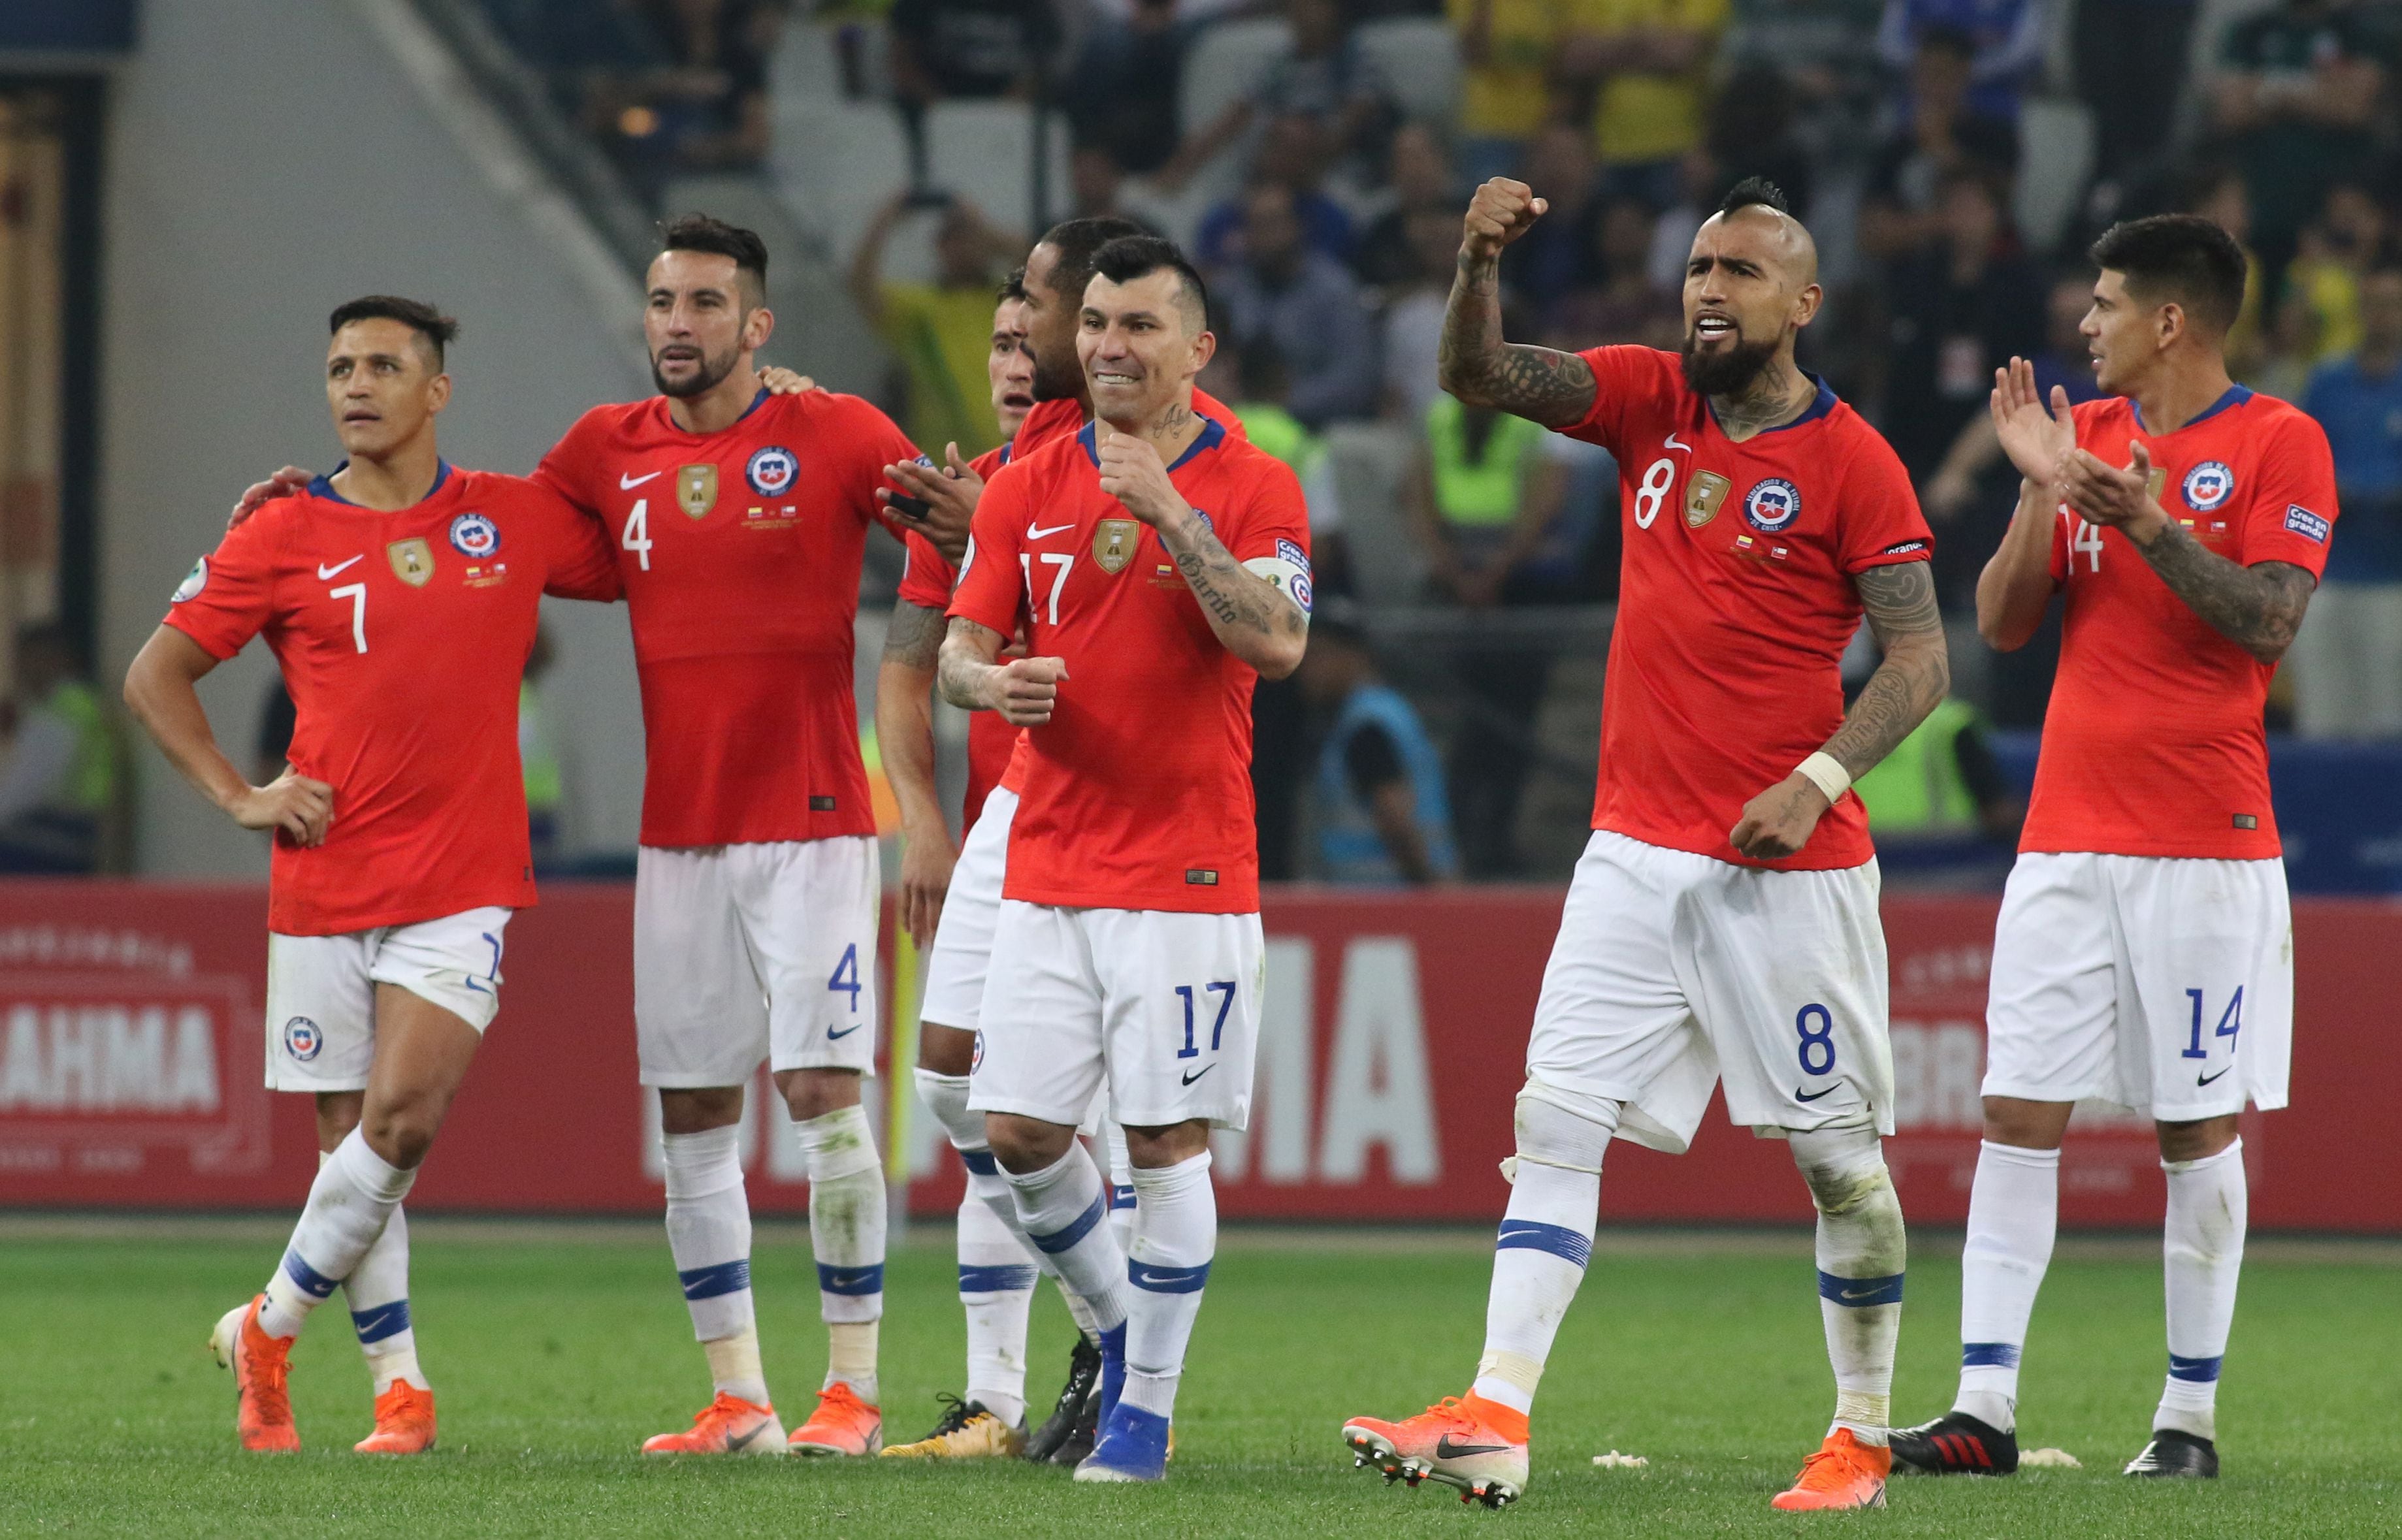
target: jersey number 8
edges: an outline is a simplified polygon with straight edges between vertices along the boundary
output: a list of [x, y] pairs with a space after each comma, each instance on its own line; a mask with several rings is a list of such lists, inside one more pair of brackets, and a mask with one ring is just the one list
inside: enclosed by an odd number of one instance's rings
[[1635, 519], [1638, 529], [1649, 529], [1656, 519], [1675, 482], [1676, 473], [1675, 463], [1670, 458], [1663, 457], [1648, 466], [1636, 488]]

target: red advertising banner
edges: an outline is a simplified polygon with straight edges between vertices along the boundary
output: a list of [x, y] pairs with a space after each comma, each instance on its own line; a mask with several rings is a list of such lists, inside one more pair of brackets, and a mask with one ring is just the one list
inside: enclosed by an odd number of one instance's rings
[[[309, 1098], [262, 1091], [265, 893], [258, 887], [25, 881], [0, 883], [0, 1205], [282, 1209], [300, 1201], [316, 1163]], [[1222, 1210], [1228, 1217], [1392, 1221], [1497, 1219], [1525, 1038], [1562, 900], [1556, 891], [1520, 889], [1390, 896], [1294, 887], [1267, 896], [1268, 969], [1252, 1129], [1216, 1143]], [[420, 1210], [646, 1214], [661, 1203], [653, 1099], [638, 1088], [631, 1025], [629, 887], [556, 884], [510, 927], [502, 1011], [410, 1201]], [[2323, 900], [2296, 902], [2298, 1011], [2292, 1111], [2245, 1117], [2253, 1224], [2261, 1228], [2402, 1233], [2402, 1132], [2370, 1099], [2402, 1079], [2402, 1039], [2384, 1020], [2402, 944], [2402, 904]], [[1888, 898], [1898, 1131], [1887, 1150], [1909, 1216], [1920, 1223], [1960, 1223], [1978, 1149], [1983, 1005], [1994, 899]], [[1606, 1218], [1648, 1221], [1802, 1221], [1810, 1207], [1782, 1144], [1729, 1125], [1717, 1108], [1685, 1157], [1614, 1146], [1603, 1189]], [[2120, 1110], [2080, 1108], [2064, 1157], [2063, 1221], [2075, 1226], [2156, 1225], [2163, 1191], [2149, 1126]], [[760, 1212], [805, 1212], [804, 1162], [780, 1107], [755, 1095], [743, 1136]], [[959, 1165], [922, 1113], [905, 1132], [913, 1212], [932, 1216], [958, 1201]]]

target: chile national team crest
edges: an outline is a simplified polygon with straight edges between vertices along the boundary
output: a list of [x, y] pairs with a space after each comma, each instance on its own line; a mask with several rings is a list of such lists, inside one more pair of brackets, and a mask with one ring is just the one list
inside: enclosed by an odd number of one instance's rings
[[791, 449], [779, 446], [768, 446], [754, 451], [748, 460], [745, 469], [746, 479], [755, 493], [766, 497], [780, 496], [792, 487], [797, 475], [797, 458]]
[[1779, 533], [1793, 524], [1802, 509], [1802, 494], [1794, 483], [1780, 477], [1768, 477], [1756, 484], [1744, 498], [1744, 512], [1746, 522], [1760, 533]]
[[294, 1016], [285, 1023], [283, 1034], [283, 1044], [290, 1057], [299, 1063], [312, 1062], [318, 1055], [323, 1046], [323, 1034], [316, 1023], [305, 1016]]
[[495, 523], [480, 512], [469, 512], [459, 515], [449, 526], [449, 538], [454, 548], [466, 557], [479, 560], [496, 554], [501, 543], [501, 535]]
[[2230, 467], [2220, 461], [2210, 461], [2195, 465], [2184, 477], [2181, 488], [2183, 498], [2193, 510], [2204, 513], [2216, 510], [2227, 502], [2234, 489], [2235, 478]]

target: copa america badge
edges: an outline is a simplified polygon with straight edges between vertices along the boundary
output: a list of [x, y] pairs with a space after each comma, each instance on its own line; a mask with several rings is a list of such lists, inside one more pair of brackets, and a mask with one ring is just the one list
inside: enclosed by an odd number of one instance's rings
[[797, 459], [792, 450], [780, 446], [768, 446], [754, 451], [746, 462], [745, 473], [747, 482], [757, 494], [767, 497], [780, 496], [791, 488], [797, 475]]
[[1769, 477], [1756, 484], [1746, 496], [1743, 508], [1746, 521], [1759, 532], [1772, 534], [1783, 531], [1796, 520], [1802, 506], [1802, 495], [1793, 482], [1778, 477]]
[[285, 1023], [283, 1035], [284, 1046], [290, 1057], [302, 1064], [313, 1061], [320, 1052], [324, 1042], [322, 1031], [312, 1020], [304, 1016], [294, 1016]]
[[480, 513], [469, 512], [458, 516], [449, 526], [449, 540], [455, 549], [464, 556], [479, 560], [496, 554], [501, 543], [500, 532], [491, 519]]
[[2197, 512], [2211, 512], [2224, 504], [2231, 495], [2236, 482], [2231, 468], [2220, 461], [2209, 461], [2197, 464], [2188, 472], [2182, 482], [2181, 489], [2184, 500]]

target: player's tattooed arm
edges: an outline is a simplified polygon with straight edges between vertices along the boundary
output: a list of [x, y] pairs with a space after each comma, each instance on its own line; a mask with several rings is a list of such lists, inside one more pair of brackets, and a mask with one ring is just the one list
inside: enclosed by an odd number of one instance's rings
[[953, 617], [939, 653], [938, 680], [946, 700], [965, 709], [992, 709], [1013, 726], [1037, 726], [1050, 721], [1060, 683], [1069, 678], [1065, 661], [1056, 656], [1025, 656], [996, 663], [1005, 639], [997, 631], [963, 617]]
[[2139, 551], [2160, 578], [2206, 623], [2264, 664], [2276, 665], [2294, 640], [2316, 584], [2308, 571], [2289, 563], [2271, 561], [2247, 567], [2212, 553], [2186, 528], [2171, 521], [2148, 542], [2135, 541]]
[[946, 626], [943, 613], [903, 598], [895, 602], [878, 670], [875, 714], [884, 772], [893, 792], [902, 825], [900, 921], [921, 947], [932, 939], [957, 858], [940, 800], [930, 695]]
[[1906, 738], [1943, 699], [1949, 688], [1948, 651], [1929, 564], [1920, 560], [1870, 568], [1853, 579], [1871, 630], [1884, 656], [1846, 715], [1843, 725], [1823, 748], [1856, 779], [1867, 774]]
[[885, 639], [882, 653], [883, 663], [930, 672], [934, 668], [947, 629], [944, 613], [904, 599], [896, 601]]
[[1201, 605], [1221, 642], [1268, 679], [1283, 679], [1298, 667], [1307, 642], [1307, 623], [1298, 605], [1270, 582], [1240, 565], [1198, 514], [1188, 512], [1183, 517], [1159, 525], [1160, 539]]
[[1443, 388], [1468, 405], [1495, 407], [1550, 427], [1566, 427], [1582, 419], [1594, 403], [1596, 382], [1589, 365], [1579, 355], [1504, 341], [1498, 263], [1502, 248], [1524, 234], [1549, 206], [1524, 184], [1497, 177], [1477, 189], [1466, 216], [1463, 240], [1439, 344], [1439, 379]]

